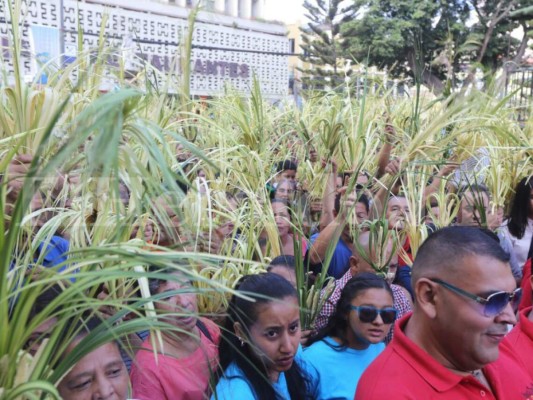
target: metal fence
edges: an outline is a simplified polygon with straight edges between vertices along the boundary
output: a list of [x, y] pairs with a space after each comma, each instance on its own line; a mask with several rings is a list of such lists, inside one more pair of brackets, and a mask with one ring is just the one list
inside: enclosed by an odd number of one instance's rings
[[533, 67], [522, 67], [508, 72], [506, 83], [505, 95], [512, 94], [509, 102], [510, 106], [515, 108], [516, 110], [519, 121], [524, 122], [530, 118], [531, 110], [533, 106]]

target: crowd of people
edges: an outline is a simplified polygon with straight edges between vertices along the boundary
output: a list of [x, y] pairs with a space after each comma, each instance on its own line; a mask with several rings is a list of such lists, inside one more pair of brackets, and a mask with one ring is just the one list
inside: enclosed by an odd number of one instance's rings
[[[533, 182], [528, 175], [519, 182], [506, 211], [492, 206], [490, 192], [482, 183], [463, 183], [461, 166], [450, 162], [437, 171], [424, 190], [426, 238], [417, 249], [406, 232], [411, 207], [401, 182], [401, 162], [390, 157], [391, 143], [385, 142], [379, 151], [377, 172], [351, 171], [339, 172], [333, 160], [323, 161], [329, 175], [321, 199], [309, 197], [298, 180], [299, 159], [279, 160], [268, 183], [271, 203], [263, 205], [272, 213], [277, 235], [260, 234], [257, 259], [268, 260], [263, 272], [244, 276], [237, 281], [223, 315], [201, 315], [194, 277], [182, 264], [179, 269], [150, 265], [148, 285], [157, 319], [173, 329], [144, 329], [119, 340], [95, 345], [94, 350], [82, 356], [75, 352], [79, 343], [117, 311], [106, 307], [107, 289], [103, 286], [93, 296], [103, 302], [97, 313], [85, 320], [74, 321], [79, 333], [65, 347], [61, 358], [76, 354], [78, 360], [56, 386], [63, 399], [116, 399], [120, 400], [207, 399], [461, 399], [484, 398], [504, 400], [533, 399], [533, 326], [531, 261], [533, 254]], [[175, 210], [164, 196], [156, 200], [166, 215], [141, 228], [146, 246], [172, 247], [179, 241], [186, 250], [191, 236]], [[62, 272], [67, 264], [68, 236], [58, 231], [51, 241], [41, 244], [35, 256], [36, 264]], [[321, 306], [311, 326], [301, 326], [301, 289], [319, 283], [321, 275], [334, 282], [334, 289], [321, 291]], [[242, 232], [236, 231], [234, 221], [220, 220], [211, 239], [194, 249], [215, 255], [227, 242], [235, 247]], [[440, 189], [444, 180], [446, 193], [457, 193], [457, 215], [450, 227], [439, 226], [437, 218], [451, 209], [432, 202], [432, 194]], [[49, 319], [35, 328], [27, 347], [30, 354], [36, 354], [55, 322]], [[205, 197], [210, 183], [204, 170], [192, 170], [195, 176], [187, 176], [195, 185], [183, 188]], [[62, 290], [58, 285], [38, 297], [32, 315], [53, 303]], [[23, 177], [32, 158], [20, 157], [10, 164], [12, 178]], [[247, 202], [237, 194], [225, 193], [225, 204], [235, 210]], [[177, 148], [177, 159], [190, 165], [192, 156]], [[387, 174], [394, 178], [388, 187], [372, 184]], [[8, 198], [15, 202], [19, 190], [12, 179]], [[39, 193], [31, 204], [34, 211], [43, 206]], [[313, 148], [310, 162], [320, 163]], [[127, 187], [122, 184], [122, 197], [128, 198]], [[138, 295], [138, 287], [124, 298]], [[139, 237], [138, 226], [132, 237]], [[280, 251], [272, 257], [274, 248]]]

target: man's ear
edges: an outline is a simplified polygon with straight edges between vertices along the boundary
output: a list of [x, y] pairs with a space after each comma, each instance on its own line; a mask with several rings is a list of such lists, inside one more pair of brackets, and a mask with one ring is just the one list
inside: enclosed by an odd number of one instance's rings
[[352, 255], [349, 260], [349, 268], [352, 275], [352, 277], [356, 275], [360, 272], [360, 262], [357, 256], [353, 255]]
[[438, 309], [437, 310], [437, 305], [443, 301], [442, 296], [440, 296], [437, 290], [437, 284], [433, 282], [426, 278], [420, 278], [415, 284], [414, 289], [415, 303], [418, 308], [430, 319], [436, 318]]

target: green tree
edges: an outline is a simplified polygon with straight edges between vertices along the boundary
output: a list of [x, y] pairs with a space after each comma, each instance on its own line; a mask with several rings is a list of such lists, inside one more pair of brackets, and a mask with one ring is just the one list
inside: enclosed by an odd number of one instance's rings
[[386, 69], [394, 76], [408, 75], [412, 77], [419, 76], [423, 84], [440, 94], [448, 85], [456, 85], [457, 74], [467, 68], [468, 79], [472, 78], [476, 67], [480, 65], [493, 70], [501, 66], [506, 55], [516, 54], [520, 43], [509, 35], [519, 24], [509, 19], [509, 14], [519, 6], [519, 0], [355, 0], [355, 8], [360, 11], [358, 17], [345, 24], [341, 32], [344, 37], [343, 48], [347, 54], [358, 60], [369, 59], [370, 64]]
[[307, 26], [301, 28], [303, 44], [301, 46], [303, 53], [300, 57], [302, 61], [312, 64], [310, 68], [300, 70], [304, 73], [303, 82], [307, 88], [321, 88], [325, 86], [336, 87], [343, 84], [345, 73], [344, 69], [345, 59], [342, 52], [341, 26], [346, 22], [354, 17], [355, 13], [354, 5], [342, 6], [343, 0], [305, 0], [304, 5], [307, 12], [306, 16], [310, 22]]

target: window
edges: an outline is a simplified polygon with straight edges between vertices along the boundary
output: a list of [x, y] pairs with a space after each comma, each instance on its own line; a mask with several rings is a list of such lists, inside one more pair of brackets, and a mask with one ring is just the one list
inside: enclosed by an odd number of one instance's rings
[[295, 39], [289, 39], [289, 51], [291, 54], [295, 54]]

